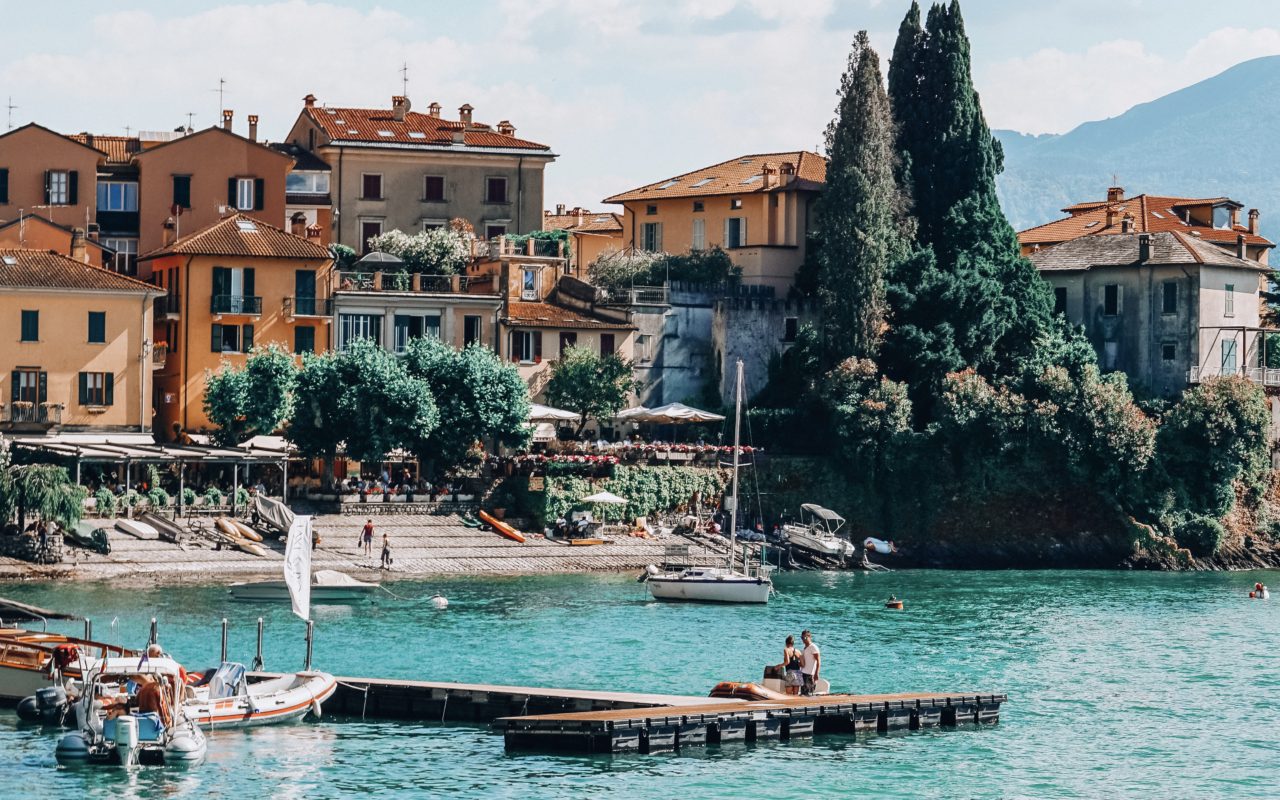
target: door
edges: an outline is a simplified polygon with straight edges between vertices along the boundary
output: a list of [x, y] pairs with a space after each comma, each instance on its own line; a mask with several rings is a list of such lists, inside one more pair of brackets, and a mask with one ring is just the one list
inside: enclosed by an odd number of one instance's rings
[[1221, 342], [1221, 375], [1231, 375], [1236, 373], [1237, 369], [1237, 342], [1234, 340], [1226, 340]]
[[296, 270], [295, 275], [295, 314], [311, 316], [316, 315], [316, 283], [315, 272], [311, 270]]

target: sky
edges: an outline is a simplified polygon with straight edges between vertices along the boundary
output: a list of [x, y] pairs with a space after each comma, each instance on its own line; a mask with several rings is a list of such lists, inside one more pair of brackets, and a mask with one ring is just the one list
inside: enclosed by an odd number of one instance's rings
[[[453, 119], [460, 104], [471, 103], [477, 122], [512, 121], [520, 137], [548, 144], [559, 158], [547, 168], [545, 201], [602, 210], [605, 196], [740, 155], [805, 148], [818, 151], [853, 37], [864, 28], [887, 65], [898, 25], [909, 4], [904, 0], [478, 0], [463, 3], [426, 0], [234, 3], [142, 0], [36, 3], [0, 0], [5, 25], [0, 56], [0, 94], [15, 127], [33, 120], [59, 131], [109, 134], [173, 128], [187, 123], [206, 128], [219, 120], [219, 81], [225, 81], [224, 107], [235, 110], [236, 130], [245, 134], [248, 113], [261, 115], [261, 135], [276, 141], [286, 134], [309, 92], [330, 105], [385, 107], [402, 89], [402, 66], [408, 64], [407, 92], [417, 111], [438, 100]], [[1033, 133], [1063, 133], [1084, 121], [1109, 117], [1255, 57], [1280, 53], [1280, 2], [1273, 0], [962, 0], [976, 80], [990, 125]]]

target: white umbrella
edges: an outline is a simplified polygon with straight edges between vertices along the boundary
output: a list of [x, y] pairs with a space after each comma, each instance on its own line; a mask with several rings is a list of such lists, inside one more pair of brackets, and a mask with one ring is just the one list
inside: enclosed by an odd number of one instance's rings
[[631, 421], [664, 424], [704, 423], [711, 422], [719, 422], [725, 420], [724, 416], [690, 407], [681, 403], [671, 403], [656, 408], [650, 409], [645, 413], [635, 415]]
[[528, 420], [532, 422], [548, 422], [571, 421], [578, 421], [580, 417], [578, 413], [538, 404], [531, 404]]
[[638, 421], [636, 418], [650, 413], [652, 409], [642, 406], [631, 407], [620, 412], [614, 417], [615, 421]]
[[630, 501], [607, 491], [602, 491], [595, 494], [582, 498], [580, 502], [596, 504], [625, 505]]

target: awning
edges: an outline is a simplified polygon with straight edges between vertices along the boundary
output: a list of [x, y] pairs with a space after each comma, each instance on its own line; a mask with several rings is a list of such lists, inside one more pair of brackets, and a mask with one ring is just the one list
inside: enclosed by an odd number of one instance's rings
[[579, 501], [583, 503], [599, 504], [618, 505], [626, 505], [629, 501], [605, 490], [583, 498]]
[[617, 419], [635, 422], [663, 424], [678, 424], [719, 422], [724, 420], [725, 416], [690, 407], [681, 403], [672, 403], [651, 409], [629, 409], [618, 415]]
[[580, 420], [580, 415], [576, 412], [569, 411], [538, 404], [531, 404], [528, 420], [532, 422], [552, 422], [569, 421], [576, 422]]
[[10, 439], [14, 447], [91, 462], [113, 463], [136, 462], [174, 463], [179, 462], [226, 463], [278, 463], [286, 457], [284, 452], [254, 448], [231, 448], [195, 445], [157, 444], [149, 434], [59, 434], [45, 436], [17, 436]]

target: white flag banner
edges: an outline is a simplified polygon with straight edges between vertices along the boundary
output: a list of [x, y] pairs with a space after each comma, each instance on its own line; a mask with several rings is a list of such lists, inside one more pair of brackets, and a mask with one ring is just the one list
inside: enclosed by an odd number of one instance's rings
[[283, 565], [284, 579], [290, 594], [293, 612], [304, 620], [309, 620], [311, 578], [312, 532], [312, 516], [300, 515], [295, 517], [289, 529]]

